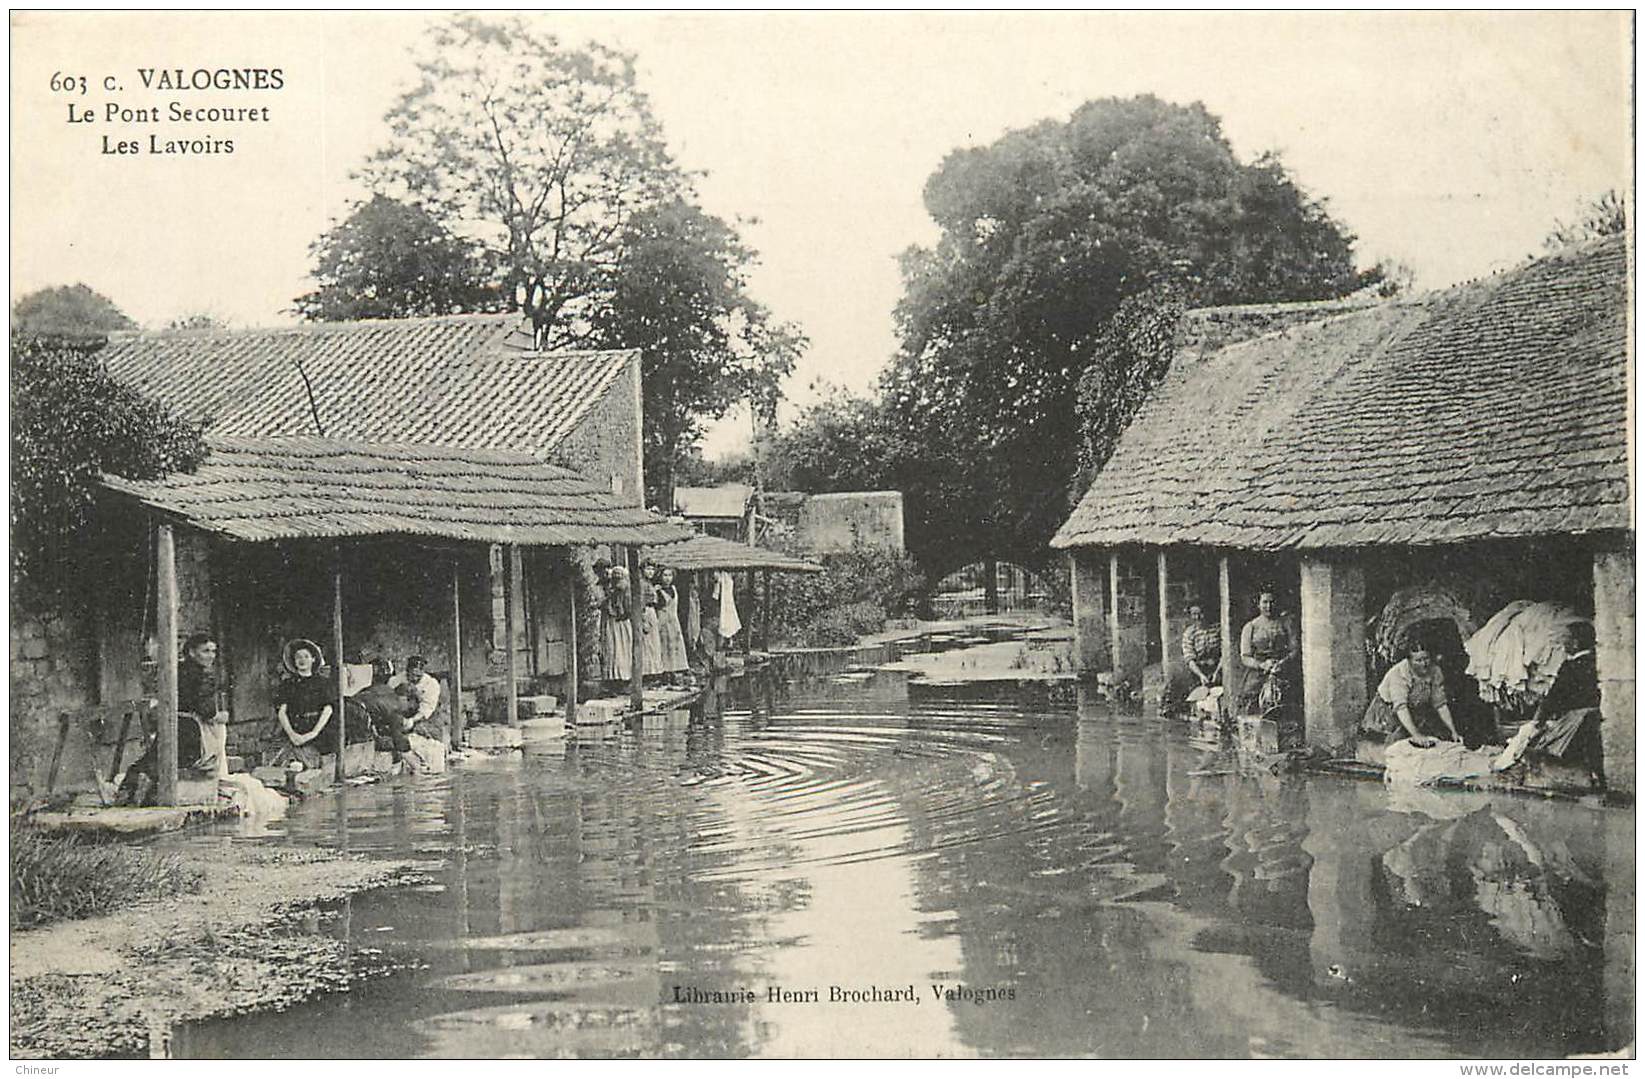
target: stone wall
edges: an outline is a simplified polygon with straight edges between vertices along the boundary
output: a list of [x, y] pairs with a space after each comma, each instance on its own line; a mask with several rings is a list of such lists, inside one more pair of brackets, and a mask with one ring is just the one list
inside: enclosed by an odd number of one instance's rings
[[[58, 734], [58, 717], [61, 712], [97, 703], [97, 653], [87, 613], [61, 610], [25, 611], [13, 607], [9, 626], [10, 662], [10, 781], [13, 800], [44, 791], [48, 768]], [[81, 737], [71, 737], [59, 768], [59, 786], [89, 787], [89, 741]]]
[[903, 501], [901, 491], [849, 492], [813, 495], [800, 507], [797, 532], [800, 544], [812, 553], [824, 553], [848, 550], [858, 544], [904, 551]]
[[573, 469], [609, 489], [630, 505], [644, 505], [644, 492], [640, 373], [639, 357], [638, 352], [598, 404], [555, 449], [553, 456], [556, 462]]

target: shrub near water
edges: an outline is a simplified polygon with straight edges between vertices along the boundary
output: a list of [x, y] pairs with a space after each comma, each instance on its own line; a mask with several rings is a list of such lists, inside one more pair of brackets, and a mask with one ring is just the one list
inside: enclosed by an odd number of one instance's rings
[[777, 643], [818, 646], [844, 645], [884, 628], [887, 618], [911, 613], [924, 595], [926, 582], [913, 560], [903, 553], [859, 545], [851, 550], [819, 556], [793, 552], [822, 563], [825, 568], [822, 574], [779, 574], [772, 576], [772, 630]]
[[161, 898], [199, 891], [203, 875], [174, 857], [118, 844], [90, 842], [48, 833], [36, 828], [13, 826], [10, 837], [10, 925], [15, 929], [42, 925], [59, 920], [86, 917], [119, 908], [144, 899]]

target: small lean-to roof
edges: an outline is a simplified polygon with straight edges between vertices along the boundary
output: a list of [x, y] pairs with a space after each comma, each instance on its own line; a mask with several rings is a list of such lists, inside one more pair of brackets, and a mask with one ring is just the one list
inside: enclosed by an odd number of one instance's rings
[[689, 540], [693, 533], [646, 510], [625, 505], [614, 495], [579, 474], [516, 451], [355, 442], [307, 437], [261, 438], [211, 438], [209, 459], [193, 474], [176, 473], [154, 481], [135, 481], [104, 475], [104, 486], [203, 530], [244, 541], [261, 541], [399, 535], [451, 540], [534, 545], [586, 545], [603, 543], [665, 545]]
[[1267, 550], [1451, 543], [1505, 537], [1625, 530], [1632, 527], [1628, 437], [1629, 269], [1626, 239], [1615, 237], [1550, 255], [1515, 271], [1428, 295], [1351, 310], [1197, 355], [1181, 352], [1051, 545], [1193, 544]]
[[749, 502], [754, 493], [754, 487], [738, 484], [727, 484], [714, 487], [677, 487], [674, 492], [674, 510], [676, 514], [699, 519], [707, 518], [740, 519], [746, 515]]
[[760, 547], [697, 533], [689, 540], [649, 553], [648, 557], [659, 565], [685, 571], [706, 570], [766, 570], [795, 573], [820, 573], [824, 568], [817, 563]]
[[303, 324], [280, 328], [115, 334], [100, 356], [113, 377], [159, 399], [194, 421], [209, 421], [211, 433], [228, 437], [317, 436], [360, 442], [413, 443], [518, 450], [544, 455], [554, 449], [611, 391], [635, 352], [533, 352], [530, 334], [518, 314]]

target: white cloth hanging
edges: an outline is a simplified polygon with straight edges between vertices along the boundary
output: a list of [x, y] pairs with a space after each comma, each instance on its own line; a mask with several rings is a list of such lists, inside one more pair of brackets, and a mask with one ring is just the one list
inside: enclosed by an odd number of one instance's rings
[[721, 570], [716, 573], [715, 593], [719, 604], [719, 632], [722, 638], [728, 639], [735, 636], [742, 627], [734, 597], [734, 581], [731, 572]]

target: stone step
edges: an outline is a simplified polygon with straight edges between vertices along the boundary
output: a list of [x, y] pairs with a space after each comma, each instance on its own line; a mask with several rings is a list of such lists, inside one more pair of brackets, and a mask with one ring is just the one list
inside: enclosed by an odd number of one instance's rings
[[563, 716], [551, 715], [522, 721], [519, 728], [524, 742], [530, 743], [565, 738], [567, 733], [567, 726]]
[[555, 713], [558, 709], [559, 702], [557, 697], [550, 695], [536, 695], [518, 697], [518, 718], [522, 721]]
[[520, 747], [523, 740], [519, 728], [488, 724], [483, 724], [467, 728], [464, 733], [464, 745], [470, 748], [481, 749], [507, 749]]

